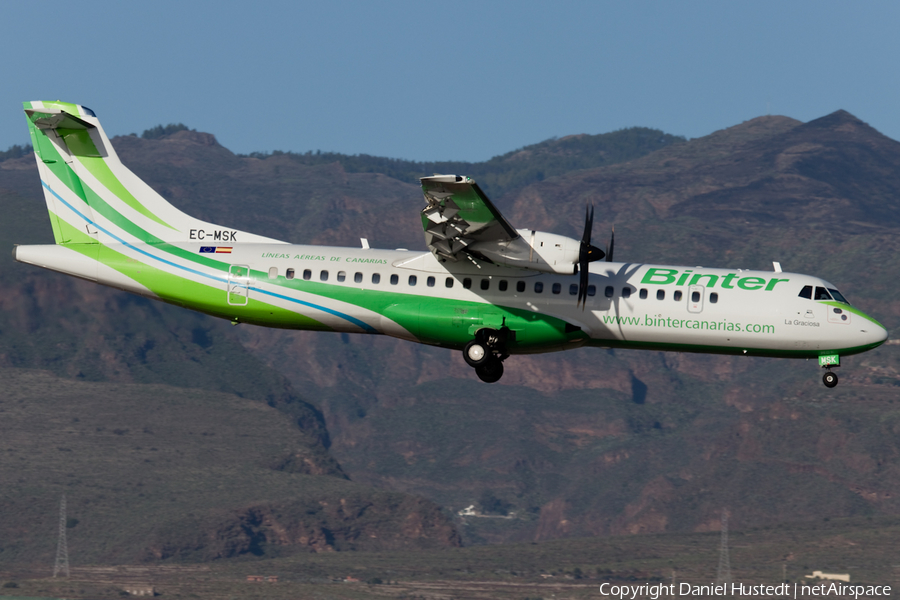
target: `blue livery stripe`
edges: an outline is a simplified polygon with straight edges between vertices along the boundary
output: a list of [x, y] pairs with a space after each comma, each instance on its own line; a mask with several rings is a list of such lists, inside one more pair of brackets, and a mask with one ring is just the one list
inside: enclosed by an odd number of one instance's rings
[[[227, 279], [209, 274], [198, 270], [183, 266], [163, 258], [154, 255], [126, 241], [104, 228], [82, 213], [53, 190], [47, 183], [42, 180], [42, 185], [57, 199], [88, 223], [94, 226], [122, 244], [141, 254], [175, 268], [221, 283], [227, 283]], [[370, 333], [379, 333], [376, 329], [359, 319], [330, 308], [252, 286], [251, 290], [319, 310], [344, 319]]]

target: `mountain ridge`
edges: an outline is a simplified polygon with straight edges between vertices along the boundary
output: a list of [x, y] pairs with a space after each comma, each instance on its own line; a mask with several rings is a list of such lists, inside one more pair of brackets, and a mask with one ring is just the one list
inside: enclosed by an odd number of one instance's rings
[[[489, 496], [511, 505], [518, 518], [455, 521], [466, 543], [623, 533], [709, 530], [725, 505], [731, 507], [736, 528], [813, 518], [898, 513], [895, 393], [900, 381], [900, 359], [893, 345], [845, 361], [838, 390], [825, 393], [815, 365], [774, 360], [591, 349], [548, 355], [510, 357], [502, 383], [490, 387], [477, 383], [458, 353], [377, 337], [234, 328], [169, 307], [155, 309], [117, 293], [81, 284], [51, 284], [31, 273], [21, 282], [5, 279], [17, 292], [6, 301], [13, 318], [0, 323], [0, 356], [11, 366], [39, 366], [46, 362], [15, 357], [26, 332], [46, 335], [40, 321], [64, 323], [67, 331], [92, 331], [92, 353], [113, 342], [133, 357], [120, 368], [158, 378], [161, 371], [137, 351], [152, 337], [159, 347], [216, 364], [201, 352], [227, 351], [266, 366], [265, 379], [290, 382], [320, 412], [330, 438], [329, 452], [354, 482], [421, 495], [454, 512]], [[493, 199], [514, 225], [580, 236], [585, 203], [595, 202], [597, 239], [616, 223], [618, 260], [768, 269], [778, 259], [787, 270], [819, 274], [836, 283], [851, 300], [895, 332], [900, 320], [900, 305], [893, 282], [900, 266], [896, 212], [900, 186], [893, 174], [900, 166], [896, 143], [840, 111], [806, 124], [783, 117], [761, 117], [699, 139], [675, 143], [626, 162], [570, 171], [534, 182]], [[113, 141], [125, 164], [180, 208], [199, 217], [289, 241], [356, 246], [359, 237], [368, 237], [375, 247], [425, 248], [418, 216], [422, 196], [414, 181], [400, 181], [382, 173], [351, 172], [339, 162], [306, 165], [290, 156], [238, 157], [198, 132], [181, 132], [157, 140], [123, 137]], [[35, 174], [12, 159], [0, 163], [0, 187], [16, 191], [29, 176], [28, 191], [0, 195], [2, 202], [41, 201]], [[101, 324], [129, 322], [136, 315], [164, 329], [158, 336], [116, 341]], [[77, 374], [87, 355], [53, 351], [60, 373]], [[34, 229], [47, 218], [33, 204], [27, 227], [10, 224], [2, 240]], [[60, 296], [105, 307], [64, 315]], [[199, 328], [215, 341], [205, 350], [189, 333]], [[60, 342], [50, 336], [34, 344], [34, 352]]]

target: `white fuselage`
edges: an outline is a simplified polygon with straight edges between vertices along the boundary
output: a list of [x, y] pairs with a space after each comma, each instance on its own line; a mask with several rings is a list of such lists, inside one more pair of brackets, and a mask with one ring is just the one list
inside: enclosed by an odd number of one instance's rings
[[[583, 331], [585, 336], [557, 346], [529, 346], [525, 336], [516, 352], [538, 352], [587, 345], [779, 356], [816, 356], [825, 351], [846, 354], [862, 351], [886, 340], [886, 331], [873, 320], [849, 305], [800, 297], [803, 287], [835, 289], [820, 278], [802, 274], [606, 262], [590, 264], [589, 294], [584, 308], [576, 306], [578, 275], [557, 275], [497, 266], [481, 261], [440, 262], [432, 253], [282, 244], [234, 244], [228, 254], [208, 254], [227, 265], [246, 266], [250, 273], [265, 273], [238, 281], [221, 269], [205, 269], [192, 260], [179, 260], [151, 245], [112, 245], [124, 258], [103, 264], [60, 246], [19, 246], [17, 259], [229, 318], [289, 328], [305, 328], [299, 317], [310, 318], [334, 331], [382, 334], [456, 348], [458, 343], [434, 333], [424, 339], [393, 314], [415, 304], [419, 321], [427, 321], [430, 311], [494, 306], [530, 313], [536, 318], [553, 317]], [[136, 269], [152, 267], [221, 291], [221, 298], [201, 302], [198, 298], [154, 295], [128, 270], [131, 263]], [[241, 316], [240, 307], [226, 301], [229, 285], [247, 296], [281, 308], [283, 312], [271, 319]], [[190, 255], [201, 252], [199, 243], [177, 245]]]

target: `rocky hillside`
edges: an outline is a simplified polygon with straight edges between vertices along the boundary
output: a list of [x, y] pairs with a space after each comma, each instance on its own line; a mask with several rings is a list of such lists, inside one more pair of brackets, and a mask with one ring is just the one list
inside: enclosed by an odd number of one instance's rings
[[436, 548], [459, 545], [459, 537], [453, 525], [433, 502], [395, 492], [375, 490], [346, 480], [337, 464], [283, 413], [260, 402], [218, 392], [162, 385], [80, 381], [56, 377], [45, 371], [29, 369], [0, 369], [5, 386], [0, 400], [3, 434], [0, 438], [0, 565], [53, 564], [60, 498], [65, 494], [69, 556], [73, 566], [92, 564], [124, 564], [150, 560], [199, 561], [246, 556], [279, 556], [297, 553], [360, 549]]
[[[894, 401], [900, 380], [900, 356], [895, 345], [843, 361], [840, 387], [830, 392], [821, 385], [818, 365], [808, 362], [584, 349], [568, 353], [510, 358], [503, 381], [493, 387], [478, 383], [457, 353], [382, 338], [224, 327], [207, 318], [76, 283], [51, 283], [23, 265], [10, 266], [8, 316], [0, 337], [3, 365], [47, 367], [65, 375], [156, 382], [183, 368], [182, 382], [206, 376], [224, 391], [245, 393], [304, 408], [307, 423], [325, 423], [331, 452], [352, 481], [425, 496], [454, 511], [476, 503], [497, 514], [457, 520], [460, 532], [468, 542], [550, 538], [570, 535], [708, 530], [716, 527], [722, 507], [730, 508], [735, 528], [828, 517], [897, 514], [898, 414]], [[819, 274], [835, 283], [849, 299], [896, 331], [900, 319], [897, 296], [900, 146], [843, 111], [805, 124], [785, 117], [762, 117], [690, 142], [672, 144], [629, 162], [566, 171], [494, 198], [513, 224], [579, 236], [586, 201], [597, 207], [594, 236], [601, 241], [614, 223], [617, 231], [616, 259], [766, 269], [779, 260], [786, 270]], [[125, 163], [183, 209], [203, 218], [295, 242], [352, 245], [365, 236], [376, 247], [424, 248], [418, 213], [422, 195], [416, 184], [377, 173], [349, 172], [342, 163], [306, 164], [289, 155], [237, 157], [207, 134], [183, 131], [154, 140], [125, 136], [114, 141]], [[43, 210], [30, 158], [0, 162], [0, 197], [29, 228], [12, 224], [4, 239], [31, 243]], [[216, 370], [225, 352], [237, 359], [266, 364], [235, 374]], [[84, 364], [104, 365], [98, 373], [84, 372]], [[69, 332], [83, 334], [75, 345]]]

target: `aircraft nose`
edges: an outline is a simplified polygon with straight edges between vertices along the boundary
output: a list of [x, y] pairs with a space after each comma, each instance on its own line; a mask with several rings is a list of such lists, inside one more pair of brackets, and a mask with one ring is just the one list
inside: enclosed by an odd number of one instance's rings
[[864, 337], [866, 345], [870, 346], [872, 348], [876, 347], [884, 343], [888, 338], [888, 330], [876, 322], [871, 323], [867, 323], [867, 328], [861, 330], [861, 332]]

